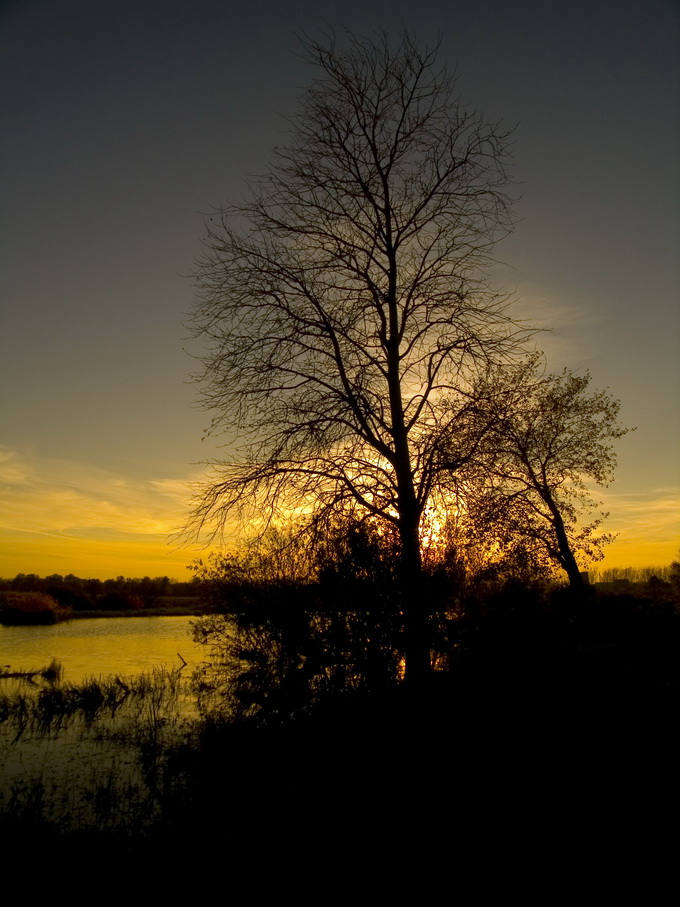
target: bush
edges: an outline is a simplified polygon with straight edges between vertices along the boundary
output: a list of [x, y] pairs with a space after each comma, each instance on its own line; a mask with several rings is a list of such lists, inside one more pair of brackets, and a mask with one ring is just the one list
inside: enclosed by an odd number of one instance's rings
[[25, 593], [15, 592], [5, 592], [0, 599], [0, 622], [10, 625], [33, 624], [52, 624], [69, 618], [71, 614], [70, 609], [64, 608], [51, 596], [44, 593], [34, 592]]
[[96, 607], [101, 610], [114, 611], [135, 611], [144, 609], [144, 600], [139, 596], [124, 592], [110, 592], [98, 599]]
[[63, 608], [79, 611], [90, 610], [93, 606], [92, 601], [85, 595], [63, 586], [51, 586], [47, 588], [47, 594], [53, 597], [58, 603]]

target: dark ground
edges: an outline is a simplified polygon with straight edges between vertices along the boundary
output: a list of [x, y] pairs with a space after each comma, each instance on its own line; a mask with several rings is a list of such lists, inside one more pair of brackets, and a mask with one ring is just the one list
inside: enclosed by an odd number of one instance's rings
[[3, 852], [9, 861], [40, 853], [47, 862], [113, 860], [127, 872], [145, 872], [178, 854], [183, 867], [214, 871], [253, 896], [279, 891], [304, 891], [321, 904], [361, 889], [363, 897], [403, 900], [467, 893], [472, 904], [499, 890], [530, 895], [545, 904], [569, 896], [612, 899], [615, 890], [639, 891], [648, 903], [677, 862], [680, 674], [677, 615], [668, 616], [630, 621], [618, 626], [597, 621], [566, 644], [494, 627], [443, 671], [415, 689], [404, 684], [327, 700], [312, 713], [280, 726], [206, 726], [200, 748], [175, 753], [171, 769], [182, 782], [165, 800], [163, 822], [148, 836], [59, 835], [58, 830], [33, 827], [3, 828]]

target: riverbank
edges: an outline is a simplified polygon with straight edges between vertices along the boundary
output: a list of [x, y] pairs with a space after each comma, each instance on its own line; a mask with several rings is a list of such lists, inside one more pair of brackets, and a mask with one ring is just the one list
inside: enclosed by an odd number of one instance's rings
[[21, 597], [16, 595], [12, 606], [0, 607], [0, 625], [9, 626], [22, 626], [45, 625], [85, 619], [151, 617], [197, 617], [206, 613], [205, 607], [200, 604], [198, 599], [175, 600], [171, 598], [165, 602], [160, 602], [148, 607], [123, 608], [119, 609], [103, 608], [76, 609], [60, 607], [55, 603], [43, 601], [49, 597], [40, 594]]
[[205, 608], [197, 604], [193, 605], [180, 604], [169, 606], [160, 605], [148, 608], [141, 608], [137, 610], [85, 610], [72, 612], [68, 619], [73, 620], [99, 618], [116, 618], [153, 617], [157, 616], [164, 617], [194, 617], [201, 616], [206, 613]]

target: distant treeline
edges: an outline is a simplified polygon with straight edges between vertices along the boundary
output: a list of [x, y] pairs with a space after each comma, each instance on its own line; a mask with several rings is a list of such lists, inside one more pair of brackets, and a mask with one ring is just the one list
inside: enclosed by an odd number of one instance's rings
[[158, 577], [127, 578], [123, 576], [104, 580], [93, 578], [81, 578], [71, 574], [66, 575], [54, 574], [44, 577], [33, 574], [18, 573], [13, 579], [0, 579], [0, 592], [39, 593], [51, 596], [60, 606], [77, 610], [103, 609], [112, 610], [122, 610], [152, 607], [162, 599], [195, 598], [198, 594], [198, 581], [178, 582], [166, 576]]
[[595, 570], [589, 571], [590, 583], [614, 583], [627, 582], [633, 584], [645, 584], [656, 579], [666, 583], [672, 583], [677, 579], [678, 571], [678, 563], [665, 566], [610, 568], [601, 571]]
[[[0, 592], [37, 592], [52, 595], [61, 603], [73, 606], [74, 602], [61, 602], [67, 592], [71, 598], [82, 599], [93, 603], [104, 596], [115, 595], [135, 596], [146, 603], [169, 597], [198, 597], [201, 593], [201, 578], [195, 575], [190, 581], [180, 582], [166, 576], [134, 578], [121, 576], [104, 580], [93, 578], [83, 578], [70, 574], [66, 575], [54, 574], [44, 577], [34, 574], [19, 573], [12, 579], [0, 578]], [[587, 571], [590, 584], [644, 585], [661, 583], [676, 586], [680, 577], [680, 564], [676, 562], [668, 566], [620, 567]]]

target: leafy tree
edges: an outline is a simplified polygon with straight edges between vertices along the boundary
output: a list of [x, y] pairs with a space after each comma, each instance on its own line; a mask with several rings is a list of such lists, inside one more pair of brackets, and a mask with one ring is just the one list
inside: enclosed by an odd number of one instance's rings
[[339, 521], [315, 548], [315, 564], [318, 581], [325, 594], [348, 598], [353, 606], [357, 606], [357, 599], [370, 597], [374, 601], [393, 587], [396, 561], [393, 539], [389, 534], [382, 532], [371, 522]]
[[194, 512], [194, 525], [216, 520], [219, 527], [235, 515], [251, 521], [296, 511], [320, 522], [356, 510], [394, 526], [399, 537], [407, 674], [418, 678], [429, 670], [426, 609], [417, 593], [422, 572], [420, 524], [427, 503], [449, 464], [441, 456], [442, 438], [450, 443], [468, 410], [465, 392], [477, 367], [516, 351], [519, 332], [508, 312], [508, 299], [490, 291], [485, 274], [494, 243], [511, 229], [506, 169], [508, 133], [461, 103], [451, 77], [437, 63], [437, 50], [420, 49], [406, 32], [396, 47], [384, 35], [373, 41], [351, 37], [341, 48], [333, 35], [325, 42], [303, 41], [304, 53], [317, 74], [290, 123], [288, 144], [275, 149], [266, 173], [249, 184], [246, 198], [212, 218], [197, 276], [199, 295], [193, 326], [207, 347], [200, 376], [204, 403], [214, 413], [210, 433], [225, 433], [241, 443], [230, 460], [213, 464], [214, 473]]
[[670, 566], [670, 574], [669, 579], [676, 601], [680, 602], [680, 560], [678, 561], [673, 561]]
[[590, 390], [590, 373], [578, 375], [566, 368], [561, 374], [542, 375], [542, 358], [537, 354], [518, 366], [493, 375], [487, 380], [480, 398], [493, 416], [495, 427], [485, 435], [481, 470], [468, 489], [478, 525], [508, 547], [530, 544], [565, 571], [573, 588], [583, 584], [577, 557], [598, 561], [602, 556], [602, 547], [614, 537], [596, 533], [605, 515], [584, 523], [600, 504], [592, 498], [588, 483], [606, 487], [613, 479], [616, 457], [612, 442], [628, 432], [619, 422], [620, 403], [607, 392]]

